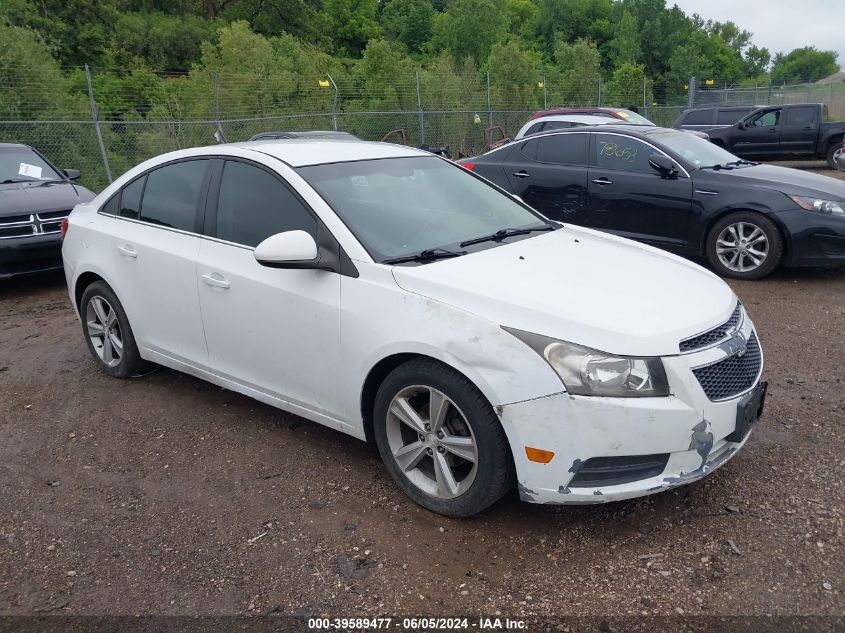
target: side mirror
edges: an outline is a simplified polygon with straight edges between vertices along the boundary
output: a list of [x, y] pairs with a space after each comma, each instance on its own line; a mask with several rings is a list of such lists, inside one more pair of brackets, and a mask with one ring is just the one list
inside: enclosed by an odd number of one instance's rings
[[672, 159], [662, 154], [654, 153], [649, 158], [649, 165], [663, 177], [672, 177], [678, 174], [678, 170], [677, 166]]
[[254, 256], [257, 262], [265, 266], [279, 268], [310, 269], [319, 268], [318, 248], [314, 238], [307, 232], [300, 230], [293, 230], [272, 235], [260, 243], [254, 250]]
[[79, 179], [81, 175], [80, 171], [75, 169], [64, 169], [63, 172], [67, 179], [73, 181]]

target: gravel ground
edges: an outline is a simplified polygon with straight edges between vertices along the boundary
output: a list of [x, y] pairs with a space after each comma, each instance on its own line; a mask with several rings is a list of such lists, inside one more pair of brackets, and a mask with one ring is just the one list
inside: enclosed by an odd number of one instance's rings
[[166, 368], [125, 382], [98, 373], [89, 357], [59, 274], [0, 283], [0, 615], [49, 614], [325, 614], [333, 616], [496, 614], [515, 616], [669, 614], [845, 614], [845, 406], [842, 361], [845, 356], [845, 272], [790, 271], [759, 282], [731, 283], [756, 323], [766, 355], [767, 410], [744, 451], [715, 474], [695, 484], [639, 500], [596, 506], [550, 507], [522, 504], [514, 494], [473, 520], [451, 520], [415, 507], [389, 480], [374, 449], [348, 437]]

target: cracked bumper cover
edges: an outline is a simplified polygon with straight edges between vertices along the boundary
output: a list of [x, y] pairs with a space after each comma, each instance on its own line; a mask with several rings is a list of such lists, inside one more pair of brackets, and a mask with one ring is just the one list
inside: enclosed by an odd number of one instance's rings
[[[736, 429], [738, 396], [722, 402], [713, 402], [708, 399], [690, 370], [696, 361], [688, 356], [663, 358], [673, 395], [657, 398], [616, 398], [575, 396], [564, 392], [500, 407], [498, 411], [512, 448], [521, 498], [528, 502], [555, 504], [594, 504], [643, 496], [696, 481], [726, 463], [747, 441], [748, 435], [739, 443], [725, 439]], [[578, 465], [594, 457], [616, 457], [658, 454], [670, 454], [665, 468], [660, 475], [617, 485], [582, 488], [569, 485], [578, 470]], [[548, 464], [528, 461], [525, 446], [552, 451], [556, 454]]]

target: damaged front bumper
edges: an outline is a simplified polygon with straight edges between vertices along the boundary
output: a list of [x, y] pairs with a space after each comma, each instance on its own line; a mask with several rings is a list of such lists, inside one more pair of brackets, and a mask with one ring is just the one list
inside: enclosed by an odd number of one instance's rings
[[[682, 355], [663, 359], [671, 389], [671, 396], [655, 398], [617, 398], [576, 396], [564, 392], [496, 408], [512, 447], [521, 497], [525, 501], [550, 504], [594, 504], [643, 496], [696, 481], [726, 463], [747, 441], [749, 433], [738, 433], [738, 404], [759, 393], [758, 402], [761, 406], [765, 390], [758, 375], [753, 388], [724, 401], [710, 401], [693, 374], [691, 369], [725, 355], [726, 351], [715, 348], [698, 354]], [[537, 448], [555, 453], [547, 464], [529, 460], [525, 447]], [[748, 320], [743, 329], [749, 337], [753, 330]]]

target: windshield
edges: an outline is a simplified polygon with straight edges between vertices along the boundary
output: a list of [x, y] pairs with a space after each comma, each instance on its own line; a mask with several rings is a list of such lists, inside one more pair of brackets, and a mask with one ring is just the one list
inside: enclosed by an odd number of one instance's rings
[[655, 127], [655, 123], [640, 115], [630, 110], [616, 110], [616, 114], [629, 123], [634, 125], [649, 126]]
[[0, 183], [9, 182], [37, 182], [62, 180], [62, 178], [49, 164], [30, 148], [17, 146], [0, 147]]
[[666, 129], [662, 129], [648, 135], [648, 139], [659, 143], [697, 168], [710, 167], [734, 162], [739, 160], [736, 156], [705, 139], [686, 132]]
[[[375, 260], [381, 261], [415, 254], [433, 249], [458, 249], [462, 242], [489, 235], [505, 229], [522, 229], [547, 226], [548, 222], [474, 175], [455, 165], [433, 156], [426, 157], [390, 158], [302, 167], [297, 170], [327, 202], [361, 242]], [[471, 250], [497, 246], [502, 240], [481, 242]]]

